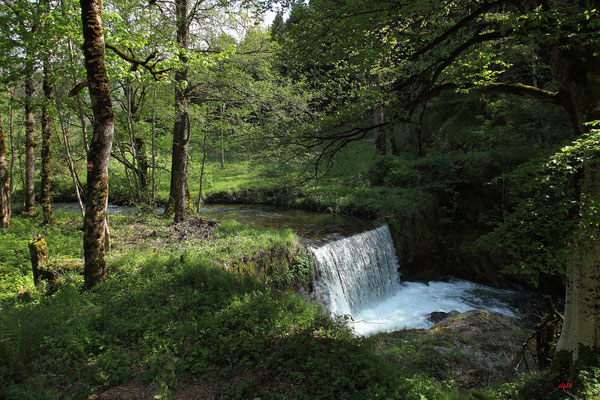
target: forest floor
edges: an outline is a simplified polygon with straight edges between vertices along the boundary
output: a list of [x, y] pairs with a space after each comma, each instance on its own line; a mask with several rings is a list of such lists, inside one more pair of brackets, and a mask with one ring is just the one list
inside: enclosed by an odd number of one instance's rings
[[[108, 257], [109, 277], [91, 291], [82, 291], [82, 276], [69, 272], [53, 283], [33, 285], [26, 242], [36, 233], [45, 234], [52, 257], [82, 258], [81, 219], [59, 212], [57, 225], [41, 226], [41, 218], [14, 217], [12, 227], [0, 233], [0, 397], [10, 399], [161, 399], [330, 398], [367, 399], [512, 399], [526, 387], [537, 387], [539, 399], [563, 398], [550, 376], [532, 383], [528, 374], [516, 375], [513, 357], [498, 356], [514, 350], [522, 335], [500, 321], [497, 329], [485, 340], [448, 327], [430, 331], [409, 330], [363, 338], [355, 337], [341, 320], [332, 320], [320, 306], [304, 299], [292, 289], [306, 283], [308, 262], [297, 254], [298, 238], [289, 230], [250, 228], [233, 221], [194, 220], [179, 226], [154, 216], [111, 216], [113, 248]], [[464, 326], [484, 325], [467, 319]], [[507, 341], [498, 339], [509, 332]]]

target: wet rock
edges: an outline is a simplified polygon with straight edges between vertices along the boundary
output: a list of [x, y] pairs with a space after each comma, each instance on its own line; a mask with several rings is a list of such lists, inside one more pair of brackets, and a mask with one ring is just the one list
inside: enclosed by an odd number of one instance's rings
[[430, 313], [427, 317], [428, 320], [435, 324], [436, 324], [447, 318], [454, 317], [460, 314], [457, 310], [453, 310], [449, 312], [446, 312], [438, 311]]

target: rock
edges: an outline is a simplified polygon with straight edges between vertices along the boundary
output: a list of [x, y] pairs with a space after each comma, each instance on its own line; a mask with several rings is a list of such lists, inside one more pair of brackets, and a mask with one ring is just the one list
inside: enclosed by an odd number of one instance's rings
[[471, 310], [453, 317], [444, 319], [431, 328], [432, 334], [446, 332], [459, 335], [464, 339], [454, 350], [463, 354], [465, 362], [455, 368], [463, 371], [457, 381], [463, 386], [469, 387], [477, 386], [480, 379], [485, 379], [488, 383], [497, 382], [512, 378], [517, 370], [524, 366], [519, 363], [522, 352], [522, 346], [527, 334], [515, 318], [496, 312], [484, 310]]
[[484, 310], [471, 310], [451, 318], [446, 318], [435, 325], [430, 329], [435, 330], [450, 330], [460, 333], [466, 337], [478, 343], [480, 347], [491, 350], [505, 350], [507, 353], [513, 351], [515, 347], [520, 348], [522, 340], [522, 331], [516, 319], [512, 317], [496, 312]]
[[447, 318], [455, 317], [456, 316], [460, 314], [458, 311], [454, 310], [451, 311], [446, 313], [447, 312], [438, 311], [430, 313], [427, 317], [427, 319], [435, 324], [436, 324]]
[[535, 365], [526, 353], [526, 360], [522, 359], [522, 344], [530, 333], [521, 327], [516, 319], [499, 313], [481, 310], [473, 310], [461, 314], [454, 312], [444, 313], [440, 312], [432, 313], [431, 317], [436, 318], [446, 317], [430, 329], [409, 329], [386, 333], [380, 333], [367, 339], [373, 343], [377, 352], [401, 369], [414, 369], [434, 378], [460, 387], [471, 388], [488, 386], [514, 379], [518, 372], [524, 372], [528, 366]]

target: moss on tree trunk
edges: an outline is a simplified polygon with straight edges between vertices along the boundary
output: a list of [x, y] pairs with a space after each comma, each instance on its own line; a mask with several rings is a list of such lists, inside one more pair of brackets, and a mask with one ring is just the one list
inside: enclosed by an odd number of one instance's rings
[[37, 284], [40, 278], [47, 279], [46, 269], [45, 267], [48, 262], [48, 248], [45, 239], [39, 237], [29, 241], [28, 244], [29, 249], [32, 268], [34, 283]]
[[53, 88], [49, 81], [49, 76], [51, 72], [49, 53], [44, 62], [44, 77], [43, 82], [44, 102], [42, 106], [41, 122], [42, 138], [42, 155], [41, 178], [41, 201], [43, 213], [43, 220], [44, 224], [51, 224], [54, 220], [51, 204], [50, 191], [51, 148], [50, 150], [51, 138], [51, 131], [52, 119], [49, 112], [48, 107], [51, 101]]
[[114, 129], [114, 117], [111, 103], [109, 82], [105, 62], [104, 32], [101, 17], [101, 0], [81, 0], [84, 43], [83, 47], [90, 95], [94, 118], [94, 130], [88, 157], [88, 172], [87, 176], [88, 186], [85, 217], [84, 222], [84, 253], [85, 259], [84, 276], [86, 288], [90, 288], [105, 278], [106, 274], [105, 246], [107, 229], [105, 225], [107, 213], [108, 197], [108, 164], [112, 145]]

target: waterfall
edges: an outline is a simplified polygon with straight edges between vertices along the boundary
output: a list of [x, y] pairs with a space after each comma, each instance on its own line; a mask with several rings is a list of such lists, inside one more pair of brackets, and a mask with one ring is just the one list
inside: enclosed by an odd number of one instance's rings
[[329, 308], [331, 312], [339, 315], [348, 314], [352, 315], [387, 298], [400, 289], [400, 283], [397, 258], [388, 226], [384, 226], [349, 237], [330, 242], [320, 247], [313, 247], [309, 249], [313, 256], [315, 267], [315, 293], [318, 299]]
[[328, 242], [320, 247], [309, 247], [314, 263], [314, 296], [334, 314], [352, 316], [347, 322], [356, 335], [370, 335], [378, 332], [395, 330], [408, 327], [415, 328], [431, 328], [432, 322], [427, 316], [436, 311], [448, 312], [452, 310], [463, 312], [473, 309], [486, 309], [514, 316], [519, 304], [529, 304], [529, 294], [520, 295], [514, 291], [497, 289], [455, 278], [426, 282], [400, 282], [397, 260], [388, 225], [338, 240]]

